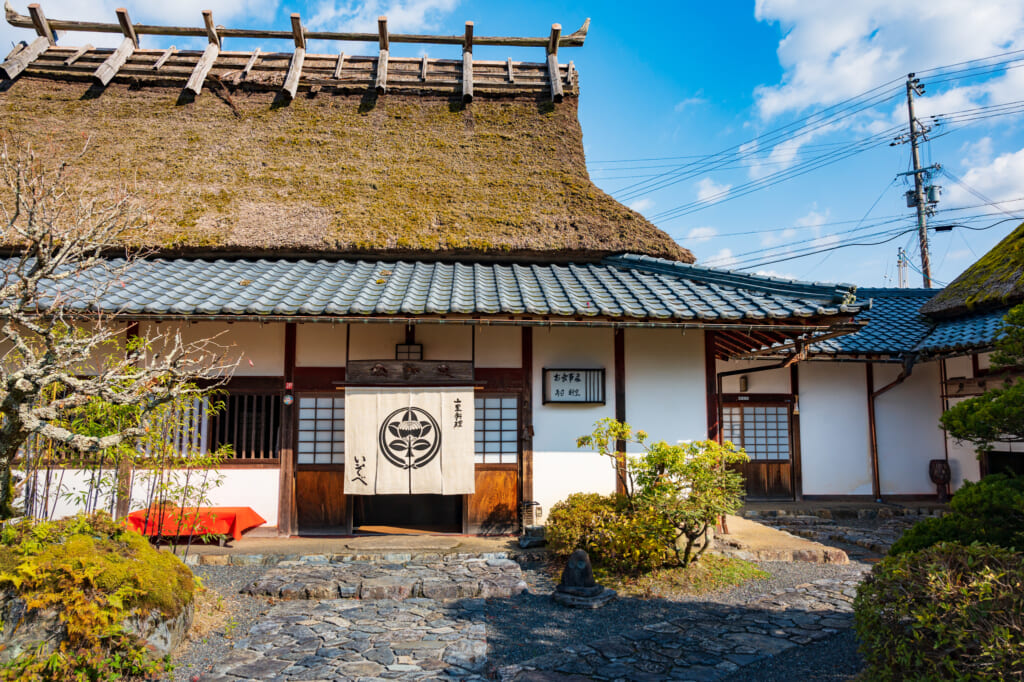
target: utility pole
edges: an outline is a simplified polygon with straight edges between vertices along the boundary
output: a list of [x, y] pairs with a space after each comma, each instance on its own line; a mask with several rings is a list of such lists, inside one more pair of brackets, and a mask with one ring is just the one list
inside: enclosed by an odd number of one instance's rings
[[925, 199], [924, 184], [922, 174], [927, 171], [921, 168], [918, 138], [925, 134], [920, 129], [914, 113], [914, 94], [923, 95], [925, 89], [920, 83], [920, 79], [914, 77], [914, 72], [907, 75], [906, 86], [912, 156], [914, 183], [914, 195], [917, 214], [923, 284], [924, 288], [931, 288], [930, 258], [928, 248], [927, 223], [927, 212], [928, 206]]
[[903, 247], [898, 247], [897, 271], [898, 275], [898, 287], [902, 289], [907, 287], [907, 257]]

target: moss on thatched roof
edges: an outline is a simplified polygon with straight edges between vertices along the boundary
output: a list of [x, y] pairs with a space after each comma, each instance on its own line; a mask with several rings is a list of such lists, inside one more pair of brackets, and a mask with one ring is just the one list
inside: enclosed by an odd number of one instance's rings
[[85, 153], [75, 164], [76, 182], [99, 189], [124, 185], [137, 194], [149, 216], [149, 225], [137, 235], [138, 242], [167, 255], [384, 255], [398, 257], [594, 260], [612, 253], [631, 252], [691, 262], [694, 257], [659, 229], [594, 186], [586, 171], [575, 95], [555, 105], [548, 98], [490, 97], [465, 105], [444, 95], [343, 93], [325, 90], [303, 93], [287, 106], [276, 106], [274, 92], [249, 90], [211, 82], [194, 102], [179, 104], [180, 88], [134, 81], [115, 82], [99, 92], [84, 82], [29, 72], [0, 93], [0, 129], [52, 159], [74, 156], [88, 143]]
[[1012, 305], [1024, 300], [1024, 222], [921, 308], [921, 312], [933, 317], [946, 318]]

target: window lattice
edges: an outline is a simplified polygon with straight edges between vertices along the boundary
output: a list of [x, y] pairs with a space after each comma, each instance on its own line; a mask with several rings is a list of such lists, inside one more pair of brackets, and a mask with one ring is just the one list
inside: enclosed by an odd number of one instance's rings
[[209, 419], [209, 446], [212, 451], [224, 444], [233, 445], [235, 459], [254, 460], [274, 459], [279, 457], [281, 445], [280, 440], [281, 396], [277, 394], [232, 393], [223, 399], [224, 409]]
[[480, 463], [516, 464], [518, 456], [518, 401], [516, 397], [484, 397], [475, 399], [475, 462]]
[[724, 406], [723, 411], [723, 434], [724, 438], [743, 448], [752, 460], [789, 460], [790, 454], [789, 412], [787, 406]]
[[304, 397], [298, 399], [299, 415], [297, 458], [298, 464], [344, 464], [344, 428], [345, 420], [344, 397]]

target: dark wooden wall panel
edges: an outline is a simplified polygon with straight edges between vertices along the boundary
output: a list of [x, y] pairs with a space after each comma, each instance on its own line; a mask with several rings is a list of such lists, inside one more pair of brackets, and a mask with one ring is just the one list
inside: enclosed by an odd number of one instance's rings
[[495, 467], [482, 468], [478, 466], [475, 472], [475, 494], [467, 496], [467, 510], [468, 532], [474, 534], [494, 535], [514, 533], [518, 527], [517, 501], [518, 477], [515, 465], [509, 465], [501, 468]]
[[346, 525], [346, 501], [344, 491], [344, 472], [341, 468], [326, 470], [305, 470], [299, 469], [296, 473], [296, 497], [299, 530], [306, 529], [338, 528], [340, 533]]
[[746, 480], [746, 493], [748, 498], [757, 499], [793, 499], [792, 474], [792, 466], [790, 460], [757, 460], [735, 466], [736, 470], [743, 474]]

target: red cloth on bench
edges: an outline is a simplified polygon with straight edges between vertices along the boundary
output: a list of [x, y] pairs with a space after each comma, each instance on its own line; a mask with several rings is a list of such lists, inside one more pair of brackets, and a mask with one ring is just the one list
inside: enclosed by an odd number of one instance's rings
[[250, 507], [193, 507], [182, 509], [167, 509], [162, 514], [157, 510], [139, 510], [129, 513], [126, 518], [129, 528], [145, 535], [183, 536], [209, 534], [231, 535], [235, 541], [239, 539], [244, 531], [267, 522]]

